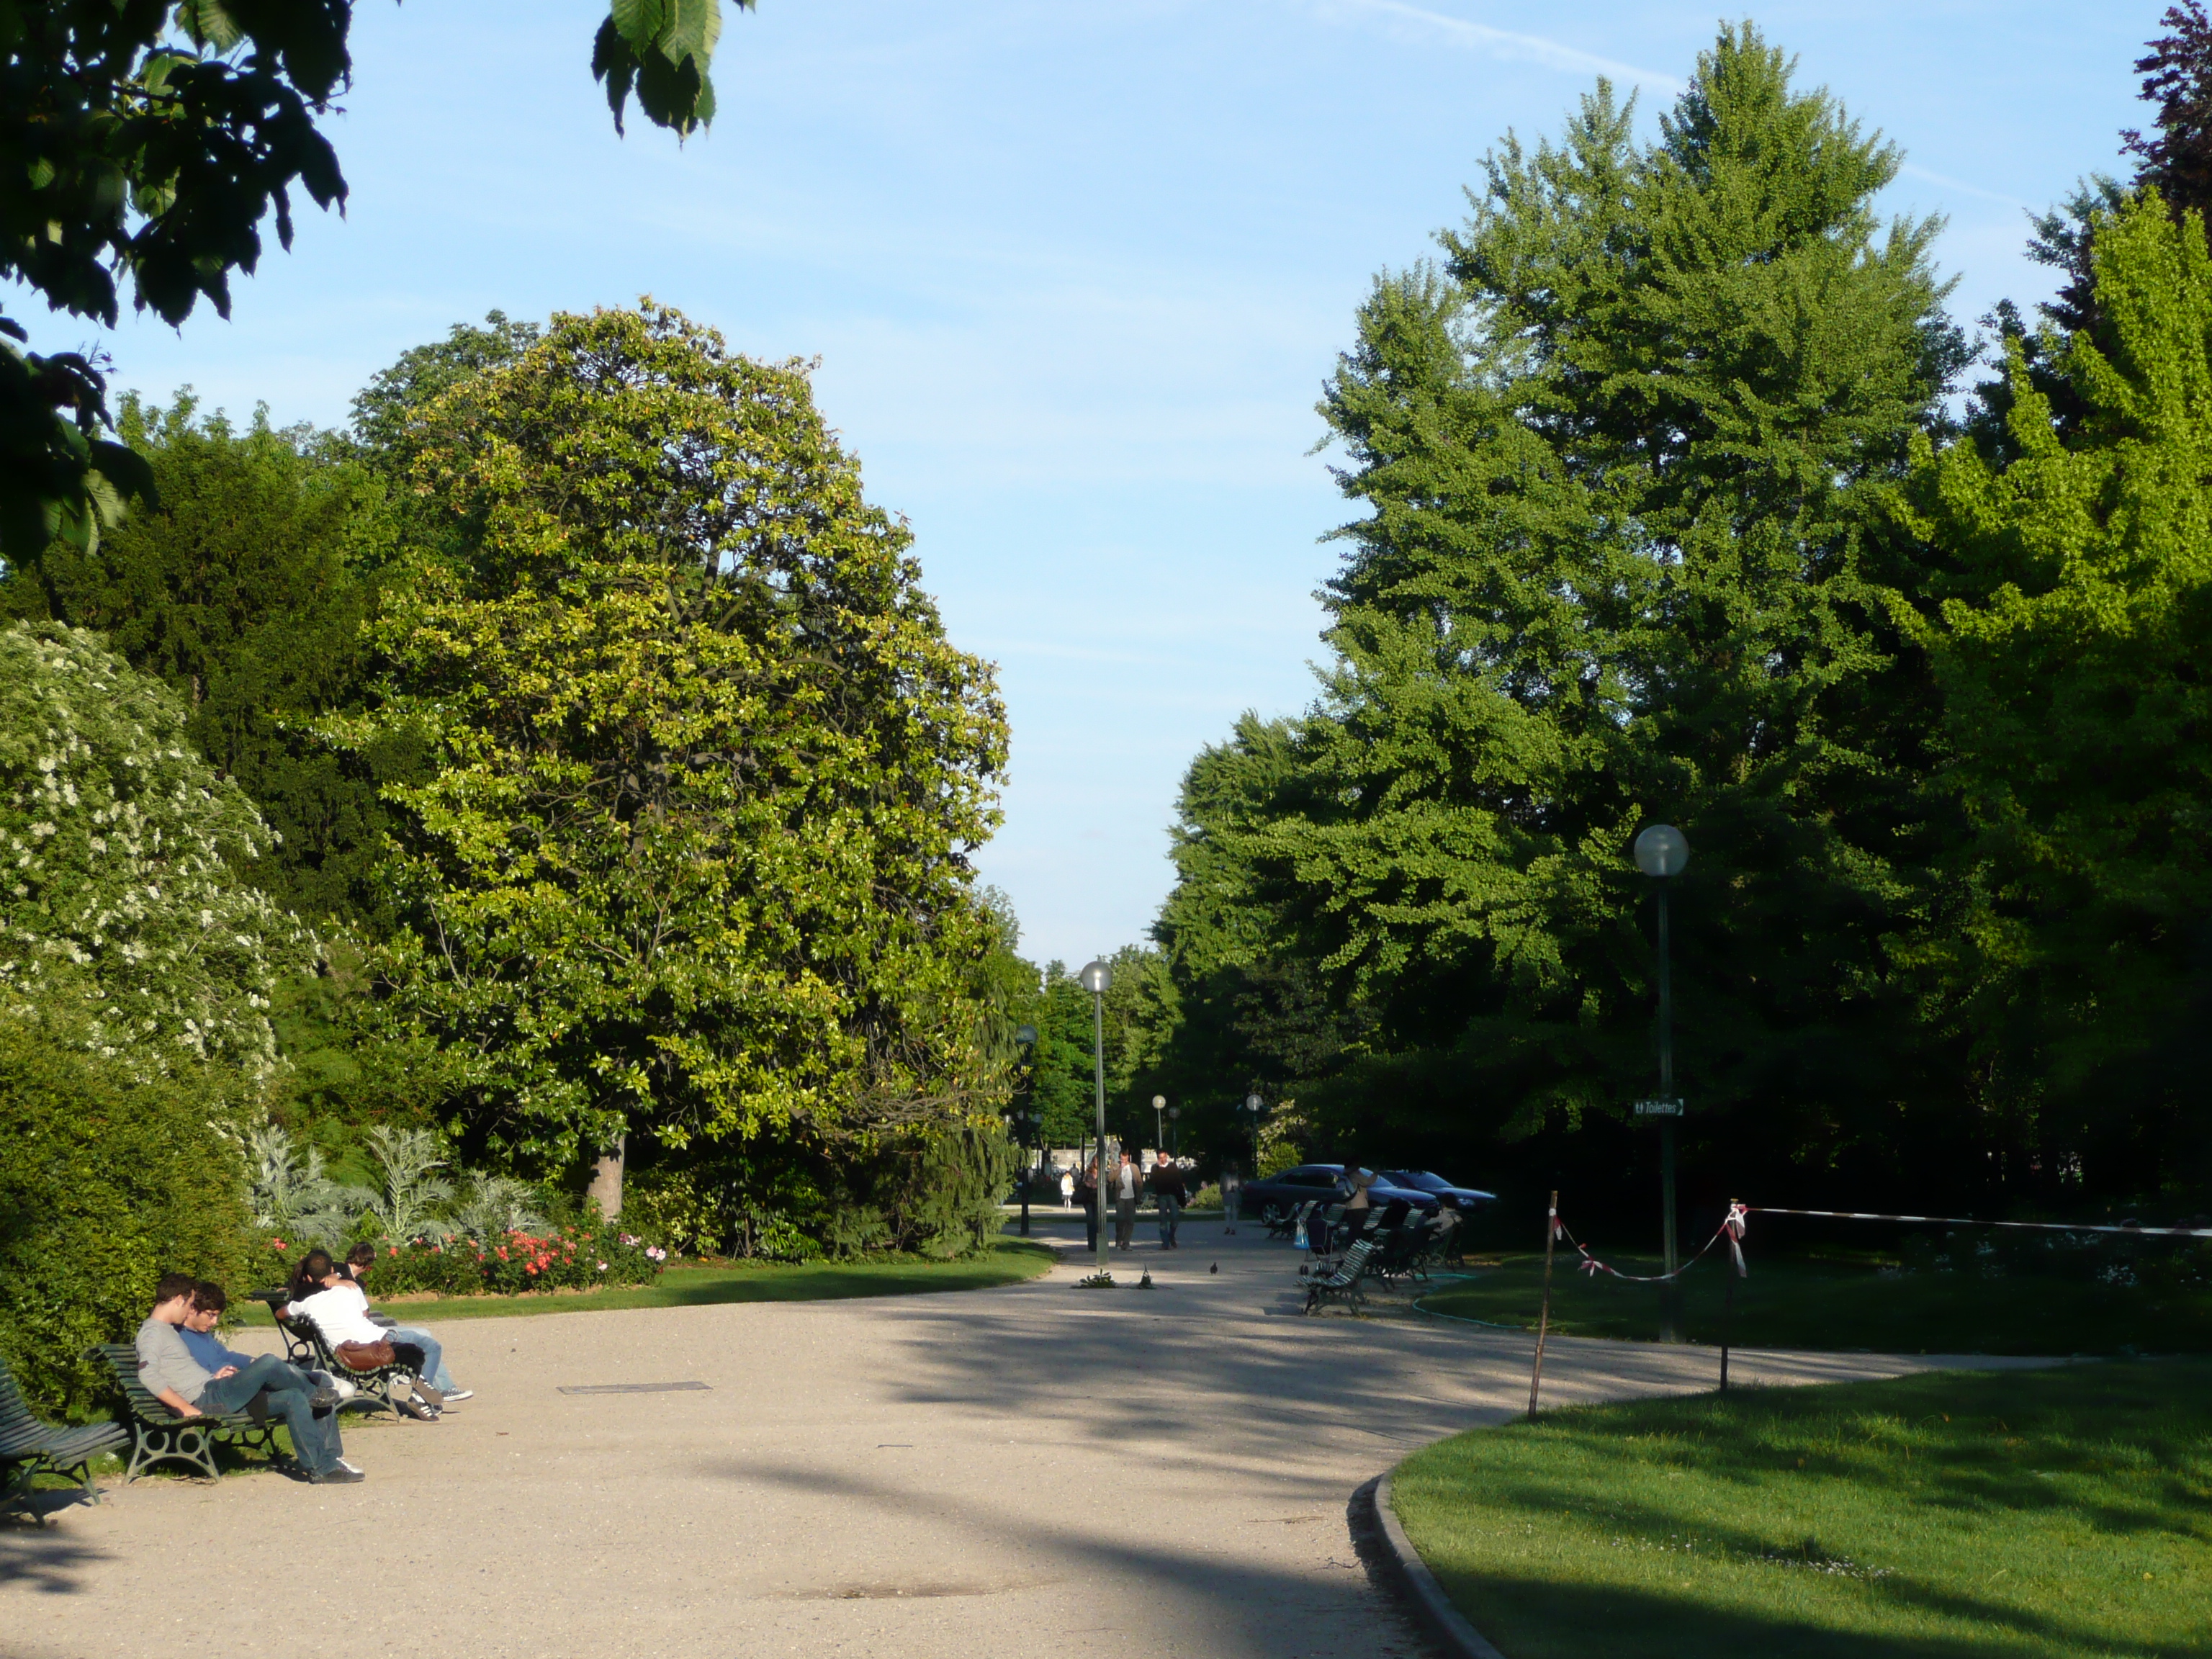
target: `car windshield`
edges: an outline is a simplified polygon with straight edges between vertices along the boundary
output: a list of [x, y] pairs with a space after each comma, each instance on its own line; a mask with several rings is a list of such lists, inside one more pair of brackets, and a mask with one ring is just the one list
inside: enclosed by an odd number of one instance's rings
[[1454, 1189], [1452, 1184], [1430, 1171], [1386, 1171], [1384, 1179], [1391, 1184], [1433, 1193]]

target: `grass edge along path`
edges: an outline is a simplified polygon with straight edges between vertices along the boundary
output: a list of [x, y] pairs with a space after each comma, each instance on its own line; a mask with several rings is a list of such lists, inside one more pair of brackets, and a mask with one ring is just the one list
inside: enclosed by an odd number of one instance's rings
[[1947, 1372], [1877, 1382], [1761, 1389], [1562, 1411], [1449, 1437], [1411, 1455], [1392, 1474], [1394, 1505], [1409, 1537], [1455, 1605], [1510, 1659], [1707, 1659], [1717, 1651], [1850, 1659], [2039, 1659], [2064, 1655], [2196, 1659], [2212, 1654], [2212, 1363], [2170, 1360], [2075, 1364], [2043, 1371]]
[[[653, 1285], [582, 1291], [390, 1300], [376, 1304], [405, 1322], [720, 1304], [734, 1303], [808, 1301], [945, 1292], [993, 1288], [1039, 1277], [1057, 1263], [1057, 1254], [1046, 1246], [1014, 1239], [997, 1239], [987, 1254], [944, 1262], [914, 1257], [793, 1264], [701, 1265], [686, 1263], [666, 1269]], [[233, 1309], [245, 1325], [267, 1328], [274, 1322], [267, 1310], [258, 1304], [234, 1302]]]

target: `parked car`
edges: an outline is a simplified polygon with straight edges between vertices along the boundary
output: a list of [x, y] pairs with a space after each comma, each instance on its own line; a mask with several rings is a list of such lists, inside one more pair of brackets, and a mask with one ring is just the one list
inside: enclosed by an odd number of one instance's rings
[[1495, 1194], [1486, 1191], [1455, 1185], [1431, 1171], [1391, 1170], [1380, 1172], [1380, 1179], [1397, 1188], [1412, 1188], [1433, 1194], [1443, 1204], [1468, 1216], [1495, 1201]]
[[[1285, 1218], [1307, 1201], [1318, 1200], [1326, 1204], [1340, 1203], [1350, 1196], [1351, 1188], [1345, 1177], [1345, 1166], [1335, 1164], [1306, 1164], [1243, 1185], [1242, 1204], [1244, 1212], [1270, 1224]], [[1438, 1195], [1422, 1189], [1398, 1185], [1379, 1176], [1369, 1189], [1370, 1203], [1377, 1208], [1400, 1199], [1416, 1208], [1433, 1212], [1443, 1203]]]

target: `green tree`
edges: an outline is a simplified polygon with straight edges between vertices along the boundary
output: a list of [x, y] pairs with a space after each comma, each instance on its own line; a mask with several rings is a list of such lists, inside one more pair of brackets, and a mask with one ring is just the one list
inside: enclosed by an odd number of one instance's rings
[[1994, 1102], [2016, 1119], [2022, 1154], [2052, 1170], [2090, 1160], [2089, 1179], [2106, 1188], [2155, 1185], [2178, 1148], [2202, 1162], [2211, 1142], [2200, 1106], [2212, 998], [2212, 260], [2198, 213], [2174, 221], [2154, 191], [2095, 221], [2091, 248], [2100, 338], [2078, 334], [2046, 354], [2066, 380], [2079, 421], [2061, 421], [2016, 345], [2010, 356], [2009, 458], [1992, 461], [1971, 445], [1919, 446], [1906, 498], [1908, 524], [1944, 567], [1944, 579], [1921, 607], [1944, 699], [1954, 787], [1973, 829], [1964, 852], [1978, 898], [1965, 925], [1942, 939], [1953, 981], [1972, 991], [1966, 1018]]
[[[315, 125], [350, 78], [350, 0], [0, 0], [0, 274], [24, 283], [56, 308], [114, 327], [125, 276], [137, 306], [179, 325], [204, 298], [228, 317], [230, 273], [257, 269], [264, 222], [273, 215], [281, 245], [292, 242], [291, 191], [296, 185], [322, 208], [343, 204], [348, 192], [335, 152]], [[32, 354], [21, 325], [0, 315], [0, 559], [34, 562], [52, 538], [86, 547], [153, 483], [129, 446], [109, 440], [105, 376], [81, 353]], [[713, 118], [714, 94], [708, 68], [720, 33], [720, 0], [615, 0], [592, 47], [592, 72], [605, 83], [617, 131], [630, 96], [653, 123], [686, 135]]]
[[989, 785], [1004, 763], [1005, 723], [986, 666], [947, 645], [900, 526], [863, 500], [857, 471], [819, 418], [800, 369], [745, 360], [672, 310], [560, 316], [520, 357], [459, 381], [427, 408], [415, 477], [463, 532], [456, 544], [420, 550], [377, 628], [394, 668], [377, 709], [330, 726], [359, 751], [413, 733], [436, 758], [434, 776], [386, 788], [398, 817], [392, 877], [407, 926], [389, 958], [394, 1017], [461, 1059], [458, 1124], [494, 1158], [556, 1170], [644, 1135], [666, 1146], [784, 1139], [817, 1148], [1003, 1106], [1005, 1071], [988, 1053], [977, 975], [996, 931], [972, 890], [967, 853], [996, 823]]
[[226, 1068], [241, 1085], [264, 1082], [277, 1060], [268, 1012], [278, 980], [307, 966], [309, 943], [295, 922], [236, 872], [268, 848], [268, 830], [239, 787], [216, 775], [185, 740], [185, 712], [161, 683], [137, 672], [91, 635], [52, 624], [16, 623], [0, 631], [0, 1006], [30, 1013], [49, 1006], [85, 1006], [88, 1042], [98, 1054], [152, 1073], [182, 1073], [205, 1060]]
[[1935, 702], [1924, 660], [1887, 615], [1884, 592], [1919, 581], [1882, 501], [1965, 356], [1928, 260], [1933, 222], [1880, 223], [1870, 204], [1899, 161], [1747, 27], [1725, 29], [1648, 144], [1602, 82], [1557, 144], [1502, 146], [1466, 227], [1443, 237], [1448, 264], [1380, 281], [1322, 407], [1350, 459], [1340, 483], [1368, 514], [1344, 528], [1346, 559], [1326, 592], [1333, 661], [1316, 708], [1282, 734], [1252, 730], [1194, 769], [1180, 858], [1215, 888], [1169, 916], [1180, 929], [1212, 909], [1210, 955], [1233, 965], [1294, 955], [1321, 970], [1359, 1114], [1449, 1115], [1518, 1134], [1619, 1111], [1649, 1084], [1650, 1006], [1641, 890], [1626, 854], [1644, 822], [1680, 823], [1698, 850], [1676, 911], [1689, 1091], [1705, 1114], [1759, 1103], [1731, 1132], [1753, 1146], [1827, 1156], [1874, 1132], [1856, 1103], [1909, 1097], [1922, 1067], [1913, 989], [1892, 970], [1893, 936], [1923, 926], [1936, 896], [1914, 882], [1914, 848], [1934, 831], [1923, 788]]
[[[125, 400], [120, 431], [149, 461], [161, 493], [159, 507], [131, 516], [93, 546], [58, 545], [37, 566], [11, 574], [0, 593], [17, 611], [99, 631], [132, 666], [166, 682], [188, 709], [185, 732], [199, 756], [246, 792], [273, 832], [272, 844], [251, 866], [252, 877], [283, 908], [307, 917], [365, 921], [375, 905], [374, 875], [384, 814], [370, 771], [334, 751], [309, 729], [316, 717], [359, 703], [368, 676], [362, 629], [374, 603], [374, 574], [388, 554], [392, 526], [382, 482], [310, 428], [273, 430], [262, 413], [241, 433], [220, 415], [204, 418], [188, 393], [165, 410]], [[404, 753], [377, 756], [386, 770], [407, 765]]]

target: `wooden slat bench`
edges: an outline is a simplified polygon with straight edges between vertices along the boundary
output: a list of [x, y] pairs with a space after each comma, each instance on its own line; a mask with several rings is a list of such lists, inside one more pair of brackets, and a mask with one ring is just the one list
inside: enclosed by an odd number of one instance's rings
[[88, 1501], [98, 1503], [100, 1495], [90, 1473], [90, 1462], [100, 1454], [124, 1445], [130, 1437], [127, 1431], [117, 1422], [58, 1426], [45, 1424], [33, 1414], [3, 1360], [0, 1362], [0, 1507], [15, 1504], [27, 1504], [33, 1480], [42, 1472], [78, 1481]]
[[276, 1456], [276, 1430], [264, 1412], [255, 1412], [258, 1398], [245, 1410], [185, 1418], [155, 1398], [140, 1378], [137, 1350], [131, 1344], [102, 1344], [95, 1350], [112, 1370], [126, 1405], [132, 1437], [132, 1452], [125, 1476], [126, 1485], [155, 1464], [172, 1461], [186, 1462], [211, 1479], [220, 1478], [213, 1451], [218, 1444], [227, 1443]]

